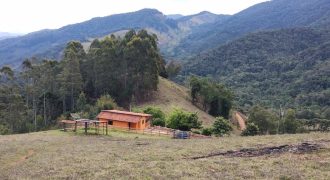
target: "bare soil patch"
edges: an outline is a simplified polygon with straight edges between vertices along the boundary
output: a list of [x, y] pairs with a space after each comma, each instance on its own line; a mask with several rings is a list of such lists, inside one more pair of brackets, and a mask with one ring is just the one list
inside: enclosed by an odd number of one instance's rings
[[211, 153], [207, 155], [193, 157], [192, 159], [200, 159], [212, 157], [217, 156], [238, 157], [255, 157], [267, 155], [281, 154], [286, 152], [298, 154], [310, 153], [311, 152], [317, 151], [323, 148], [321, 144], [317, 143], [311, 143], [306, 142], [296, 145], [287, 145], [275, 146], [260, 148], [245, 148], [238, 150], [236, 150], [232, 151], [232, 150], [224, 152], [219, 152]]

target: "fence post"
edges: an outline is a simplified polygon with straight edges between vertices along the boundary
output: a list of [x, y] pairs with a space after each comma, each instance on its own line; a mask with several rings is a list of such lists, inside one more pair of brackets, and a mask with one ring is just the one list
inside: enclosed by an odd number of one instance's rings
[[106, 123], [106, 135], [108, 135], [108, 123]]

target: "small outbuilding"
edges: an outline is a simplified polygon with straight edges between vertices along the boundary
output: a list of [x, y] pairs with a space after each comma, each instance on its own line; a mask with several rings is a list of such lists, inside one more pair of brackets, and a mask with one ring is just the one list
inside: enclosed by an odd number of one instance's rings
[[111, 126], [119, 128], [133, 129], [138, 130], [142, 130], [150, 127], [150, 122], [152, 118], [151, 114], [137, 113], [125, 111], [113, 110], [103, 110], [98, 114], [97, 119], [101, 122], [106, 123]]

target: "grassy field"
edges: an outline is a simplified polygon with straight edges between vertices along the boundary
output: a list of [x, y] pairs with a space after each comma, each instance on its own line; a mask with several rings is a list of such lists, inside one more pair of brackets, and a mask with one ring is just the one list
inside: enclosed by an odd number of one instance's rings
[[[56, 130], [43, 132], [16, 135], [0, 136], [0, 179], [179, 179], [298, 179], [330, 179], [330, 134], [324, 133], [318, 133], [290, 135], [248, 137], [240, 137], [234, 136], [230, 137], [205, 139], [175, 140], [167, 137], [146, 135], [139, 135], [132, 133], [126, 133], [118, 131], [111, 132], [110, 136], [82, 135]], [[321, 144], [323, 149], [309, 153], [296, 154], [289, 152], [280, 154], [255, 157], [235, 157], [217, 156], [195, 160], [193, 157], [209, 154], [213, 152], [221, 152], [246, 148], [256, 148], [279, 145], [303, 143], [301, 142], [312, 142]]]
[[166, 79], [160, 77], [159, 80], [158, 91], [155, 93], [153, 98], [149, 101], [142, 103], [138, 104], [137, 107], [139, 108], [147, 106], [153, 106], [161, 108], [165, 113], [167, 113], [171, 112], [174, 108], [179, 107], [186, 111], [192, 112], [196, 112], [199, 118], [203, 123], [204, 126], [210, 126], [212, 125], [214, 121], [214, 117], [201, 110], [195, 106], [191, 103], [190, 96], [188, 91], [189, 90], [184, 87], [177, 84]]

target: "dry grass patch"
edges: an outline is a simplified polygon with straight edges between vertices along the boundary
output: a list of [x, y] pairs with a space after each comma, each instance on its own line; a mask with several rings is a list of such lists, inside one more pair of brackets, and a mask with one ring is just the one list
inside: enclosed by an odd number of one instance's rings
[[[139, 136], [130, 134], [124, 136], [125, 132], [112, 132], [111, 136], [87, 136], [57, 131], [51, 131], [38, 133], [4, 136], [0, 136], [0, 179], [108, 179], [112, 178], [117, 179], [211, 179], [283, 179], [287, 178], [296, 179], [330, 179], [329, 165], [330, 159], [330, 135], [325, 133], [318, 133], [294, 135], [247, 137], [229, 137], [217, 139], [203, 139], [177, 140], [161, 137], [150, 137], [146, 135]], [[314, 152], [299, 154], [286, 153], [253, 157], [230, 157], [218, 156], [196, 160], [192, 160], [191, 157], [222, 151], [235, 150], [246, 148], [258, 148], [270, 146], [278, 146], [286, 144], [298, 144], [306, 142], [323, 142], [323, 149]], [[33, 149], [33, 154], [20, 163], [15, 163], [28, 154]]]

